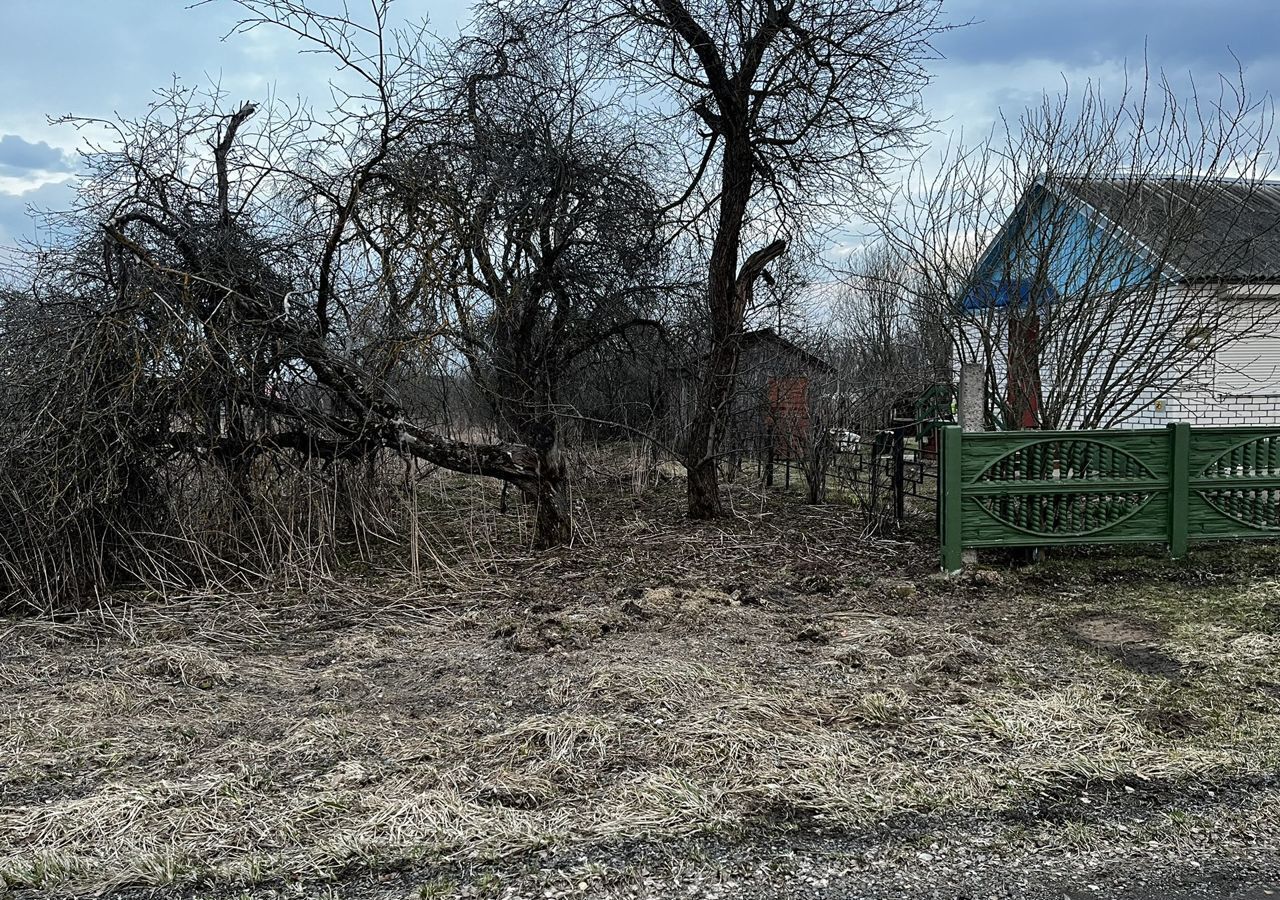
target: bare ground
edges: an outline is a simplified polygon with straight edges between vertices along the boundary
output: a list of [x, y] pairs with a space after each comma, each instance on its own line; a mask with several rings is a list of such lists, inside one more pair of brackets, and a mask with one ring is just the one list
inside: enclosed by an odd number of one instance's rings
[[638, 497], [621, 485], [588, 498], [579, 545], [550, 555], [501, 550], [521, 523], [474, 488], [444, 487], [423, 543], [432, 564], [417, 576], [383, 573], [196, 596], [130, 596], [69, 620], [0, 619], [0, 893], [393, 897], [508, 896], [795, 896], [1258, 897], [1277, 887], [1280, 825], [1280, 548], [1264, 544], [1200, 550], [1182, 565], [1149, 553], [1073, 555], [1022, 568], [997, 565], [953, 581], [935, 575], [935, 547], [913, 534], [871, 539], [848, 506], [811, 507], [734, 488], [734, 519], [690, 526], [672, 484]]

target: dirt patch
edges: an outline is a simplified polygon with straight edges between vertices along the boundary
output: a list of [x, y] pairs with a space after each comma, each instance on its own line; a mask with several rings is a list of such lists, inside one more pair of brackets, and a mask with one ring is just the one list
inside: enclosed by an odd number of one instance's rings
[[1165, 648], [1160, 630], [1151, 623], [1120, 616], [1100, 615], [1080, 619], [1071, 624], [1070, 631], [1083, 644], [1112, 658], [1126, 667], [1140, 673], [1175, 678], [1184, 674], [1185, 665]]
[[1173, 707], [1158, 704], [1154, 704], [1143, 713], [1143, 722], [1156, 733], [1169, 738], [1178, 739], [1186, 739], [1205, 732], [1210, 725], [1203, 716], [1190, 709]]
[[[1065, 595], [1022, 593], [1021, 578], [992, 584], [934, 578], [934, 549], [867, 537], [844, 507], [808, 507], [771, 497], [735, 495], [736, 519], [690, 524], [674, 491], [667, 494], [589, 496], [592, 528], [575, 547], [539, 555], [497, 540], [483, 551], [470, 542], [475, 509], [433, 510], [428, 519], [441, 568], [413, 579], [388, 575], [253, 592], [133, 600], [125, 611], [65, 624], [11, 619], [0, 624], [0, 747], [0, 878], [14, 889], [89, 893], [122, 885], [228, 884], [534, 855], [544, 847], [575, 856], [603, 843], [746, 831], [766, 824], [858, 832], [918, 816], [961, 817], [1030, 808], [1030, 821], [1072, 821], [1077, 786], [1111, 778], [1120, 793], [1148, 778], [1172, 787], [1275, 765], [1274, 720], [1238, 687], [1258, 680], [1272, 659], [1272, 643], [1223, 628], [1196, 652], [1213, 661], [1193, 686], [1214, 708], [1193, 729], [1151, 722], [1151, 710], [1190, 707], [1191, 693], [1078, 653], [1080, 644], [1125, 658], [1136, 645], [1171, 655], [1169, 630], [1155, 620], [1085, 617], [1067, 640], [1045, 610], [1060, 609]], [[1169, 840], [1155, 820], [1132, 840]], [[1280, 828], [1275, 810], [1257, 814], [1256, 830]]]

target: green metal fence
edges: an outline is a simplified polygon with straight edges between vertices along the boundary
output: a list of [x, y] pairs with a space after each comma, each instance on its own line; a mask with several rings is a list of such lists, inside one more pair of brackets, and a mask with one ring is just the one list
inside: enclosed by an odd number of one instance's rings
[[963, 548], [977, 548], [1135, 542], [1166, 543], [1174, 557], [1184, 556], [1190, 541], [1241, 538], [1280, 538], [1280, 427], [1195, 427], [1178, 422], [1163, 429], [1140, 430], [965, 432], [953, 425], [942, 429], [940, 472], [940, 525], [944, 570], [959, 570]]

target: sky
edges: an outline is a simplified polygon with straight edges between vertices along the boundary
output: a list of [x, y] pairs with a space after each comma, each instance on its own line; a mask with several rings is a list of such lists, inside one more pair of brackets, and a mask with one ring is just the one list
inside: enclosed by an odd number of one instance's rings
[[[0, 248], [38, 235], [29, 208], [65, 208], [71, 195], [82, 134], [48, 120], [64, 114], [98, 117], [141, 112], [156, 89], [177, 80], [192, 87], [219, 84], [233, 96], [258, 101], [269, 95], [323, 99], [331, 69], [316, 55], [299, 55], [297, 43], [282, 33], [263, 30], [229, 36], [240, 15], [229, 0], [192, 5], [186, 0], [0, 0], [0, 241]], [[1144, 63], [1180, 82], [1214, 83], [1218, 73], [1242, 67], [1252, 93], [1280, 94], [1280, 1], [1261, 0], [944, 0], [944, 17], [962, 26], [940, 37], [924, 104], [944, 132], [985, 133], [1003, 110], [1013, 116], [1042, 96], [1093, 79], [1109, 90], [1118, 90], [1127, 72], [1140, 73]], [[430, 19], [433, 31], [447, 38], [470, 20], [467, 0], [397, 0], [395, 14], [406, 20]]]

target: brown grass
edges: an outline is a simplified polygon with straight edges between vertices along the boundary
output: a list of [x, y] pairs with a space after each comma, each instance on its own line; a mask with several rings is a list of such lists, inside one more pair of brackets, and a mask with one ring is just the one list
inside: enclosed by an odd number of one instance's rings
[[[1270, 602], [1276, 584], [1246, 575], [1196, 590], [1133, 574], [1103, 591], [1078, 592], [1065, 562], [1058, 585], [1008, 572], [998, 579], [949, 581], [932, 576], [934, 549], [907, 539], [869, 539], [844, 507], [808, 508], [736, 489], [731, 521], [692, 526], [681, 518], [674, 490], [592, 496], [578, 546], [543, 556], [499, 549], [519, 522], [447, 487], [425, 514], [422, 574], [333, 579], [312, 592], [288, 587], [168, 598], [120, 597], [112, 607], [65, 621], [0, 620], [0, 748], [0, 877], [9, 887], [83, 892], [121, 885], [330, 876], [352, 867], [504, 856], [535, 848], [812, 820], [856, 830], [898, 815], [1014, 813], [1064, 784], [1213, 782], [1275, 769], [1280, 756], [1274, 737], [1280, 695], [1268, 687], [1280, 655], [1280, 638], [1246, 617], [1214, 611]], [[1185, 677], [1140, 671], [1079, 636], [1081, 616], [1103, 614], [1160, 625], [1162, 650], [1185, 664]], [[1070, 846], [1102, 840], [1110, 824], [1039, 824], [1007, 839]], [[1188, 833], [1153, 823], [1125, 840], [1183, 841]], [[1280, 828], [1275, 804], [1252, 810], [1252, 828]]]

